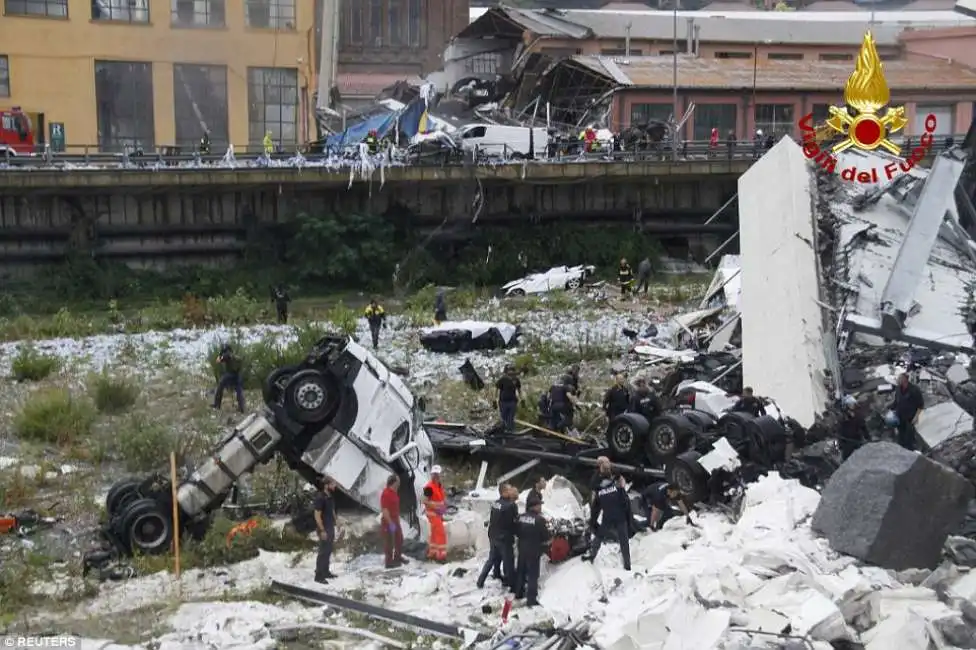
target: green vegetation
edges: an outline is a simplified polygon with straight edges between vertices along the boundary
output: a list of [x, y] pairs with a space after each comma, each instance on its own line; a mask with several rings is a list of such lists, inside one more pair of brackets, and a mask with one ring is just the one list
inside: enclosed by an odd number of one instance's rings
[[140, 386], [134, 381], [124, 376], [110, 373], [108, 368], [99, 373], [94, 373], [89, 377], [88, 390], [96, 409], [101, 413], [114, 414], [125, 412], [135, 404], [140, 394]]
[[13, 426], [18, 437], [23, 440], [65, 446], [84, 441], [90, 433], [96, 418], [95, 408], [87, 401], [73, 396], [67, 389], [57, 388], [45, 388], [32, 393], [15, 416]]
[[40, 353], [32, 344], [28, 343], [20, 346], [18, 351], [11, 363], [11, 377], [17, 381], [41, 381], [60, 369], [60, 361], [57, 357]]

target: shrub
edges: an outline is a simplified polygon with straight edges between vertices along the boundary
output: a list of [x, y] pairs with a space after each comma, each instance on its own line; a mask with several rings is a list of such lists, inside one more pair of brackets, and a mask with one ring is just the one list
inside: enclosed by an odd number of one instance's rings
[[88, 436], [92, 429], [97, 414], [91, 404], [86, 401], [75, 397], [66, 389], [43, 389], [31, 394], [14, 419], [14, 430], [21, 439], [63, 445], [70, 444]]
[[29, 343], [20, 346], [17, 355], [12, 359], [11, 372], [13, 378], [18, 381], [39, 381], [45, 379], [60, 368], [61, 363], [58, 357], [42, 353]]
[[359, 319], [357, 312], [350, 308], [346, 307], [342, 301], [340, 301], [328, 311], [326, 317], [328, 321], [338, 332], [348, 336], [353, 336], [357, 333]]
[[108, 446], [108, 452], [124, 464], [129, 472], [144, 472], [158, 469], [168, 463], [171, 452], [179, 451], [179, 440], [165, 424], [152, 420], [140, 414], [131, 416], [121, 427], [113, 431]]
[[270, 302], [258, 301], [250, 296], [241, 288], [229, 296], [220, 296], [208, 299], [206, 303], [206, 311], [209, 322], [214, 323], [237, 325], [247, 325], [266, 320], [269, 314], [269, 308]]
[[115, 376], [105, 369], [101, 372], [91, 374], [88, 383], [88, 391], [97, 410], [102, 413], [115, 414], [124, 412], [134, 405], [140, 393], [140, 388], [137, 383], [123, 376]]

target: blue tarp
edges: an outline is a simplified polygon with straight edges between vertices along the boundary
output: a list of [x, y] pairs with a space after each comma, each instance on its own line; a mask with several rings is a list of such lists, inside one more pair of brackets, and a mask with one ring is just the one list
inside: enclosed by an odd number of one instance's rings
[[394, 127], [396, 123], [396, 113], [372, 117], [348, 128], [344, 131], [328, 137], [326, 141], [326, 146], [339, 148], [360, 143], [372, 129], [377, 132], [377, 136], [381, 138], [388, 134]]
[[427, 106], [423, 98], [417, 98], [402, 110], [399, 117], [399, 123], [401, 132], [408, 138], [413, 138], [420, 130], [420, 124], [424, 117]]

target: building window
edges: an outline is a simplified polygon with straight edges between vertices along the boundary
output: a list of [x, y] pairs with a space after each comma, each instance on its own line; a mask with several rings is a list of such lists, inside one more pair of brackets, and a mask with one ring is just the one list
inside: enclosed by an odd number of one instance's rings
[[98, 21], [113, 21], [131, 23], [149, 23], [149, 0], [93, 0], [91, 5], [92, 11], [92, 19]]
[[154, 121], [152, 64], [143, 62], [95, 61], [95, 89], [97, 113], [98, 143], [101, 150], [113, 152], [141, 150], [148, 151], [154, 147]]
[[550, 47], [542, 47], [540, 53], [544, 54], [554, 59], [561, 59], [570, 57], [576, 55], [581, 55], [582, 49]]
[[715, 52], [715, 58], [722, 59], [752, 59], [752, 52]]
[[501, 54], [490, 52], [483, 52], [466, 57], [464, 65], [465, 73], [472, 75], [487, 75], [496, 74], [499, 70], [501, 66]]
[[[601, 49], [601, 55], [606, 56], [619, 57], [628, 56], [626, 48], [612, 48], [610, 49]], [[630, 48], [629, 56], [638, 57], [642, 56], [642, 51], [639, 49]]]
[[[758, 104], [755, 108], [755, 129], [762, 130], [764, 135], [771, 135], [775, 137], [785, 135], [792, 135], [795, 129], [794, 104]], [[696, 114], [700, 110], [696, 107]]]
[[674, 56], [674, 50], [661, 50], [659, 53], [660, 56]]
[[197, 146], [205, 133], [209, 134], [212, 152], [217, 153], [225, 151], [229, 143], [227, 87], [227, 67], [218, 65], [174, 64], [174, 107], [176, 144], [182, 147], [193, 148]]
[[775, 52], [769, 53], [767, 55], [768, 60], [803, 60], [804, 57], [802, 53], [794, 53]]
[[257, 28], [265, 28], [285, 30], [296, 30], [296, 0], [246, 0], [246, 19], [248, 27]]
[[712, 128], [717, 128], [719, 132], [719, 140], [727, 140], [730, 132], [737, 135], [737, 106], [733, 104], [696, 104], [694, 113], [692, 118], [694, 123], [693, 133], [691, 139], [697, 141], [705, 141], [710, 140]]
[[297, 145], [298, 105], [298, 73], [296, 69], [286, 68], [248, 68], [249, 121], [249, 139], [252, 144], [260, 144], [268, 131], [277, 145]]
[[418, 48], [425, 47], [424, 17], [426, 16], [426, 0], [358, 0], [354, 2], [343, 2], [341, 10], [341, 39], [344, 44], [363, 47], [380, 48], [387, 46]]
[[11, 97], [9, 58], [5, 55], [0, 55], [0, 97]]
[[822, 53], [818, 56], [820, 61], [831, 62], [838, 62], [853, 61], [853, 54], [837, 53]]
[[635, 103], [631, 105], [629, 126], [641, 126], [647, 124], [652, 121], [668, 121], [672, 115], [673, 109], [673, 104], [655, 103]]
[[175, 27], [224, 27], [226, 23], [225, 6], [225, 0], [172, 0], [172, 6], [171, 25]]
[[955, 104], [939, 104], [927, 105], [917, 104], [915, 110], [915, 114], [913, 126], [914, 127], [910, 135], [917, 137], [925, 133], [925, 124], [926, 118], [930, 115], [934, 115], [936, 119], [936, 128], [934, 132], [935, 135], [953, 135], [954, 127]]
[[67, 0], [4, 0], [4, 14], [7, 16], [36, 16], [58, 18], [67, 18]]

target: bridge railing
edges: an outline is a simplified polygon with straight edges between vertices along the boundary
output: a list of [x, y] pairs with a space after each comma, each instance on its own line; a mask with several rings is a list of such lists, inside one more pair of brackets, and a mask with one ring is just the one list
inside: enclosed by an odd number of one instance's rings
[[[44, 147], [34, 153], [18, 153], [0, 144], [0, 169], [53, 167], [66, 169], [116, 167], [190, 168], [194, 167], [249, 166], [324, 166], [349, 167], [364, 162], [358, 145], [316, 152], [298, 152], [276, 151], [268, 155], [261, 146], [229, 147], [225, 151], [204, 153], [189, 147], [162, 146], [150, 151], [128, 150], [117, 153], [103, 152], [96, 145], [68, 145], [63, 152]], [[766, 151], [765, 145], [752, 141], [685, 141], [679, 144], [677, 152], [666, 142], [613, 150], [605, 146], [598, 146], [587, 152], [580, 141], [551, 141], [549, 145], [536, 151], [533, 160], [539, 162], [671, 161], [675, 156], [682, 161], [705, 160], [746, 160], [758, 158]], [[521, 164], [526, 158], [504, 143], [484, 145], [473, 151], [443, 149], [429, 143], [407, 147], [393, 147], [366, 158], [368, 162], [406, 165]], [[935, 155], [963, 141], [964, 134], [949, 136], [936, 136], [929, 150], [929, 155]], [[919, 137], [905, 137], [897, 141], [905, 153], [923, 145]]]

